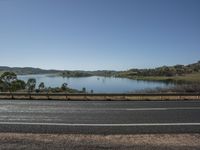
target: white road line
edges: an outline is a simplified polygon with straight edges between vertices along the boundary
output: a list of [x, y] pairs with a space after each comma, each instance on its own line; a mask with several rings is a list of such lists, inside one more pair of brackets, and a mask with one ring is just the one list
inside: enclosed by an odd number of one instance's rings
[[125, 126], [124, 127], [128, 126], [132, 127], [141, 126], [200, 126], [200, 123], [138, 123], [122, 124], [85, 124], [69, 123], [38, 123], [22, 122], [0, 122], [0, 125], [32, 125], [49, 126], [84, 126], [101, 127], [121, 127]]
[[169, 108], [171, 107], [167, 108], [168, 107], [164, 108], [132, 108], [134, 109], [130, 108], [124, 109], [127, 110], [143, 110], [141, 111], [148, 110], [196, 110], [200, 109], [200, 107], [173, 107]]
[[169, 110], [200, 110], [200, 107], [174, 107], [158, 108], [154, 107], [156, 108], [94, 108], [96, 109], [92, 108], [69, 108], [64, 110], [75, 111], [154, 111], [158, 110], [162, 111]]
[[[68, 108], [60, 110], [61, 111], [159, 111], [176, 110], [200, 110], [200, 107], [173, 107], [169, 108], [171, 107], [168, 107], [164, 108], [94, 108], [96, 109], [92, 108]], [[12, 110], [7, 109], [0, 107], [0, 112], [25, 112], [23, 113], [28, 112], [35, 112], [35, 110], [31, 110], [31, 111], [28, 109], [17, 111], [12, 109]], [[53, 110], [56, 110], [58, 113], [57, 109], [48, 109], [44, 112], [53, 112]], [[40, 112], [39, 108], [37, 111], [38, 112]]]
[[81, 109], [77, 108], [79, 109], [74, 108], [76, 109], [65, 109], [70, 111], [72, 111], [70, 110], [75, 111], [156, 111], [160, 110], [158, 111], [174, 110], [200, 110], [200, 107], [175, 107], [169, 108], [171, 107], [167, 108], [167, 107], [165, 108], [102, 108], [104, 109], [99, 108], [93, 109], [95, 108], [89, 108], [85, 109], [79, 108]]

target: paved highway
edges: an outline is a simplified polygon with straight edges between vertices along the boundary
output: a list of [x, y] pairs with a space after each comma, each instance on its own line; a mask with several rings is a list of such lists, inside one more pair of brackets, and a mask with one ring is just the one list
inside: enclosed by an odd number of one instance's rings
[[0, 100], [0, 132], [19, 132], [42, 133], [64, 133], [107, 134], [122, 134], [145, 133], [200, 133], [200, 101], [51, 101], [45, 100], [41, 101], [35, 100]]

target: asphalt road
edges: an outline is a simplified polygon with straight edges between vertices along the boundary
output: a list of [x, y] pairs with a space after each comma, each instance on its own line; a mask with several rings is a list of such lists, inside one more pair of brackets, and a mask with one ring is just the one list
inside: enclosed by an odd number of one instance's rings
[[35, 100], [0, 100], [0, 132], [46, 133], [55, 133], [100, 134], [122, 134], [145, 133], [200, 133], [200, 101], [51, 101], [45, 100], [41, 101]]

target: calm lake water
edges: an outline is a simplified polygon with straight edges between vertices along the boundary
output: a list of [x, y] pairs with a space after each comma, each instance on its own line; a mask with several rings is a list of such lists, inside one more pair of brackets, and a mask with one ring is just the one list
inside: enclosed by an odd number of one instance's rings
[[37, 88], [39, 84], [39, 83], [44, 82], [46, 88], [47, 87], [60, 87], [63, 83], [67, 83], [68, 87], [80, 90], [84, 87], [87, 89], [85, 90], [89, 92], [92, 90], [96, 93], [116, 93], [133, 92], [138, 90], [151, 89], [158, 88], [156, 87], [162, 88], [166, 88], [174, 85], [170, 84], [167, 84], [163, 82], [146, 81], [142, 81], [127, 79], [123, 78], [105, 77], [100, 77], [96, 76], [90, 77], [72, 77], [68, 78], [66, 77], [64, 78], [59, 76], [43, 75], [22, 75], [18, 76], [18, 78], [25, 81], [25, 82], [30, 78], [35, 78], [37, 82]]

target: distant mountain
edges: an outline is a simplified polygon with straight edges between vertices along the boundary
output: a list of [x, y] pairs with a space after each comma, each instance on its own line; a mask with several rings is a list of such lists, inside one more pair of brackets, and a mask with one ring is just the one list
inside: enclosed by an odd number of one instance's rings
[[46, 70], [38, 68], [26, 67], [14, 67], [0, 66], [0, 72], [6, 72], [6, 71], [10, 72], [14, 72], [18, 75], [33, 74], [50, 74], [63, 72], [60, 70]]
[[57, 74], [64, 77], [79, 77], [96, 76], [111, 76], [115, 73], [118, 73], [115, 71], [102, 70], [92, 71], [88, 71], [76, 70], [72, 71], [68, 70], [54, 70], [56, 69], [47, 70], [38, 68], [26, 67], [14, 67], [0, 66], [0, 73], [8, 71], [9, 72], [13, 72], [17, 74], [18, 75], [35, 74]]
[[14, 67], [0, 66], [0, 73], [5, 71], [14, 72], [18, 75], [33, 74], [57, 74], [61, 76], [68, 77], [78, 77], [97, 76], [108, 76], [125, 77], [144, 76], [175, 76], [194, 73], [199, 73], [200, 71], [200, 61], [196, 62], [198, 63], [195, 63], [187, 65], [183, 65], [165, 66], [152, 69], [132, 69], [125, 71], [102, 70], [92, 71], [88, 71], [76, 70], [72, 71], [68, 70], [57, 70], [53, 69], [49, 70], [39, 69], [41, 68], [23, 67], [24, 68], [18, 67]]

